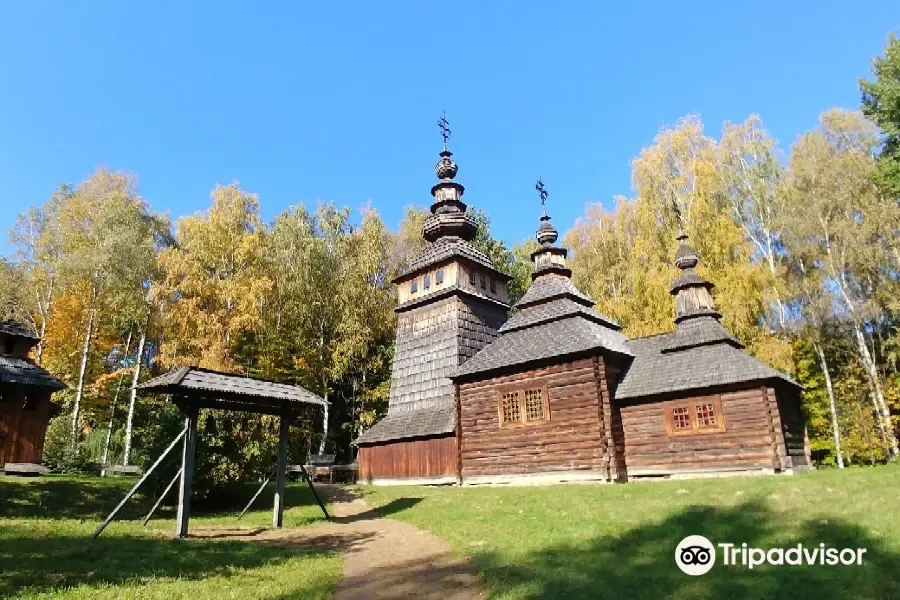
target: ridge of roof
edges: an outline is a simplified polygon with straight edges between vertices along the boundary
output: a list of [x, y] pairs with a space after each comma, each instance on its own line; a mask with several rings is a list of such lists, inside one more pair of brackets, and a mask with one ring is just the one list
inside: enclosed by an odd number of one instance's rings
[[613, 320], [607, 316], [568, 297], [564, 296], [551, 299], [547, 301], [531, 305], [521, 310], [511, 317], [498, 331], [502, 334], [571, 316], [579, 315], [618, 331], [622, 328]]
[[593, 307], [594, 301], [587, 295], [580, 291], [568, 277], [560, 276], [547, 276], [534, 280], [523, 296], [515, 305], [517, 309], [522, 309], [559, 298], [568, 298], [587, 307]]

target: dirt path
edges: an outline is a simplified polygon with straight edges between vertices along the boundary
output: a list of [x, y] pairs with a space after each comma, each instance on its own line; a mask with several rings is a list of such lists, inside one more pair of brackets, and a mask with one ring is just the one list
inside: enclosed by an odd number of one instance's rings
[[336, 600], [389, 599], [421, 598], [447, 600], [469, 600], [483, 597], [476, 568], [471, 562], [453, 556], [447, 543], [408, 524], [381, 517], [351, 492], [339, 486], [317, 485], [332, 501], [333, 521], [315, 527], [305, 528], [223, 530], [219, 529], [198, 529], [191, 536], [257, 540], [281, 543], [300, 548], [325, 548], [341, 552], [343, 563], [343, 579], [335, 594]]

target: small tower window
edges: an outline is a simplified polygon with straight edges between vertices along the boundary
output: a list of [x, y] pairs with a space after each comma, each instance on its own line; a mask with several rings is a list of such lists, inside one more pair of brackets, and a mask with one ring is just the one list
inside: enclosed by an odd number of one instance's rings
[[476, 284], [476, 275], [474, 270], [470, 270], [469, 273], [469, 284], [474, 287]]
[[423, 289], [427, 290], [430, 289], [431, 285], [431, 278], [430, 274], [424, 276], [423, 285]]
[[482, 289], [486, 289], [486, 277], [482, 274], [480, 277], [480, 286]]
[[440, 269], [436, 272], [435, 277], [435, 284], [438, 285], [442, 284], [444, 280], [444, 273], [443, 269]]
[[11, 355], [13, 354], [15, 347], [15, 341], [8, 337], [4, 341], [4, 354]]
[[415, 294], [418, 290], [418, 279], [413, 279], [410, 285], [410, 289], [411, 293]]
[[490, 292], [495, 293], [496, 293], [496, 283], [495, 281], [492, 277], [489, 281], [489, 286]]

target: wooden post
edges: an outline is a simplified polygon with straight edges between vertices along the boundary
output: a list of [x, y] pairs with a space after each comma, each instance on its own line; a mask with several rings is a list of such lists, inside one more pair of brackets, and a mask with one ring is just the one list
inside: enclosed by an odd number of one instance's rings
[[280, 418], [280, 423], [278, 453], [276, 472], [276, 487], [273, 514], [273, 527], [280, 528], [283, 522], [285, 482], [285, 478], [287, 459], [287, 440], [289, 435], [290, 415], [287, 410], [283, 409]]
[[181, 480], [179, 494], [175, 536], [181, 538], [187, 536], [189, 523], [192, 479], [196, 445], [198, 421], [198, 410], [197, 406], [187, 405], [186, 410], [187, 416], [185, 420], [186, 431], [184, 442], [181, 472]]

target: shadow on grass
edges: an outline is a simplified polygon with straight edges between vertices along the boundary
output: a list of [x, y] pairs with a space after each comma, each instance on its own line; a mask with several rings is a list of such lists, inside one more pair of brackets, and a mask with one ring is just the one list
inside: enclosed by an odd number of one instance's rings
[[[27, 518], [31, 517], [48, 518], [102, 519], [124, 496], [137, 480], [114, 478], [18, 478], [4, 477], [0, 483], [0, 518]], [[120, 512], [120, 518], [133, 519], [143, 515], [152, 505], [153, 500], [140, 490]]]
[[[698, 599], [795, 598], [839, 599], [900, 598], [900, 555], [857, 526], [832, 520], [791, 522], [767, 509], [761, 501], [751, 501], [731, 508], [697, 507], [687, 509], [658, 523], [637, 527], [617, 536], [601, 537], [576, 543], [552, 546], [524, 555], [490, 551], [470, 551], [485, 576], [486, 587], [492, 592], [519, 598], [629, 598], [636, 599], [685, 598]], [[675, 547], [687, 535], [703, 535], [714, 543], [730, 543], [762, 548], [797, 546], [798, 542], [811, 549], [823, 542], [827, 547], [867, 549], [862, 566], [822, 565], [744, 567], [722, 565], [722, 552], [717, 548], [716, 565], [707, 575], [692, 577], [680, 572], [674, 561]]]
[[265, 566], [276, 566], [301, 555], [323, 555], [328, 549], [289, 550], [276, 544], [250, 543], [239, 541], [178, 540], [144, 537], [116, 537], [100, 538], [93, 545], [80, 536], [50, 535], [35, 536], [27, 526], [16, 526], [0, 533], [0, 564], [4, 565], [0, 573], [0, 597], [14, 597], [84, 585], [101, 587], [121, 585], [128, 582], [137, 583], [167, 577], [196, 580], [212, 576], [230, 575], [236, 569], [250, 569]]
[[[39, 518], [101, 520], [120, 502], [137, 480], [132, 478], [127, 479], [91, 477], [67, 478], [7, 478], [0, 480], [0, 518]], [[247, 483], [230, 486], [217, 496], [214, 503], [192, 502], [192, 516], [200, 518], [238, 518], [239, 513], [257, 490], [259, 483]], [[140, 519], [144, 517], [156, 499], [149, 495], [150, 487], [145, 490], [142, 486], [117, 515], [116, 521]], [[305, 484], [295, 484], [285, 487], [285, 504], [288, 509], [301, 506], [316, 506], [315, 500]], [[252, 511], [271, 510], [274, 492], [273, 482], [258, 497], [242, 521], [253, 521]], [[154, 515], [154, 521], [175, 517], [176, 485]], [[324, 516], [320, 512], [314, 517], [291, 517], [291, 525], [296, 526], [323, 520]]]

